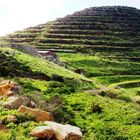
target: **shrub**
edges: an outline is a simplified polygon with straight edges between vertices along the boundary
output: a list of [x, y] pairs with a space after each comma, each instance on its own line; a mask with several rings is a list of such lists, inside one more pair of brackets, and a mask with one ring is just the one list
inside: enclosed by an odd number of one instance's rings
[[50, 81], [52, 82], [49, 82], [47, 91], [44, 93], [51, 93], [55, 94], [53, 93], [64, 94], [69, 94], [73, 92], [75, 92], [76, 88], [75, 86], [77, 85], [73, 85], [75, 84], [70, 81], [69, 82], [67, 81], [63, 83], [58, 82], [54, 81]]
[[140, 96], [140, 91], [137, 91], [137, 95]]
[[106, 89], [101, 89], [101, 92], [98, 94], [102, 96], [107, 96], [111, 98], [116, 98], [118, 94], [118, 90], [117, 90], [113, 88], [104, 88]]
[[16, 116], [16, 120], [17, 118], [16, 124], [17, 124], [29, 121], [35, 121], [35, 117], [29, 114], [24, 115], [26, 114], [19, 114], [17, 115]]
[[133, 99], [134, 102], [140, 105], [140, 96], [135, 96]]
[[106, 124], [100, 127], [95, 128], [98, 129], [97, 133], [95, 135], [96, 139], [103, 140], [128, 140], [129, 139], [127, 135], [126, 137], [120, 129], [119, 131], [119, 125], [117, 124], [113, 124], [113, 123], [110, 125], [106, 125]]
[[0, 140], [11, 140], [11, 134], [10, 133], [6, 133], [2, 131], [0, 133]]
[[102, 112], [102, 108], [98, 105], [100, 104], [97, 104], [93, 103], [92, 110], [93, 113], [101, 113]]
[[[14, 125], [15, 124], [16, 125], [17, 123], [17, 125], [24, 122], [29, 121], [35, 121], [35, 117], [31, 115], [27, 114], [26, 115], [24, 114], [19, 114], [15, 115], [16, 120], [13, 122], [12, 122], [6, 119], [8, 118], [6, 117], [0, 122], [4, 125], [15, 126]], [[13, 125], [12, 125], [12, 124], [13, 124]]]
[[129, 96], [125, 95], [118, 95], [117, 98], [124, 101], [129, 102], [131, 101], [131, 98]]

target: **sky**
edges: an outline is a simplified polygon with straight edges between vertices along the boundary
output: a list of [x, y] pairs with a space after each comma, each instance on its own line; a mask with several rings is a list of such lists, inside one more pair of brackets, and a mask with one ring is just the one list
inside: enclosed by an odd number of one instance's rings
[[34, 26], [40, 24], [48, 22], [46, 21], [51, 21], [57, 19], [55, 18], [63, 17], [76, 11], [82, 10], [85, 8], [93, 7], [98, 6], [111, 6], [118, 5], [134, 7], [140, 9], [140, 0], [0, 0], [0, 36], [3, 36], [12, 32], [24, 29], [28, 27]]

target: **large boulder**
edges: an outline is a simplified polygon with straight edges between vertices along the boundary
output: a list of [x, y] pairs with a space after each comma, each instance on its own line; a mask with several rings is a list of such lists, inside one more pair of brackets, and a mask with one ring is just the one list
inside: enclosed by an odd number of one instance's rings
[[24, 106], [20, 106], [20, 108], [18, 110], [19, 113], [29, 114], [34, 116], [36, 121], [38, 122], [43, 121], [52, 121], [53, 120], [53, 116], [48, 112], [41, 110], [37, 108], [35, 108], [35, 109]]
[[35, 128], [30, 132], [30, 134], [33, 138], [34, 137], [42, 139], [47, 138], [45, 139], [49, 139], [53, 137], [54, 135], [54, 131], [51, 127], [47, 126], [39, 126]]
[[57, 140], [82, 140], [82, 133], [80, 129], [81, 128], [75, 127], [77, 126], [73, 126], [66, 124], [68, 125], [64, 125], [54, 122], [48, 121], [44, 122], [49, 126], [52, 127], [55, 133], [55, 136]]
[[3, 102], [3, 107], [9, 109], [18, 109], [21, 105], [25, 105], [26, 106], [30, 105], [30, 101], [29, 98], [21, 96], [11, 96], [11, 98], [10, 96], [4, 104]]

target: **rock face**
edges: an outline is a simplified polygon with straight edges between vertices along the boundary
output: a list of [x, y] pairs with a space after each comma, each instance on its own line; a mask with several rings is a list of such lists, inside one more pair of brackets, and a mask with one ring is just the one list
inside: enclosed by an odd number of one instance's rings
[[63, 125], [58, 123], [47, 121], [45, 123], [52, 128], [53, 128], [54, 132], [55, 132], [55, 136], [57, 140], [82, 140], [82, 133], [80, 129], [80, 128], [74, 126], [68, 125]]
[[18, 110], [19, 113], [30, 114], [34, 116], [35, 116], [35, 118], [37, 122], [44, 121], [52, 121], [53, 120], [53, 116], [48, 112], [41, 110], [37, 108], [35, 109], [24, 106], [20, 106], [20, 108]]
[[30, 132], [31, 137], [32, 136], [38, 138], [45, 138], [49, 139], [53, 137], [54, 135], [54, 131], [51, 127], [47, 126], [39, 126], [35, 128]]
[[22, 105], [28, 106], [30, 103], [30, 102], [29, 98], [20, 96], [11, 96], [13, 97], [9, 97], [8, 100], [8, 102], [7, 100], [4, 104], [3, 102], [3, 107], [7, 108], [8, 109], [17, 109]]

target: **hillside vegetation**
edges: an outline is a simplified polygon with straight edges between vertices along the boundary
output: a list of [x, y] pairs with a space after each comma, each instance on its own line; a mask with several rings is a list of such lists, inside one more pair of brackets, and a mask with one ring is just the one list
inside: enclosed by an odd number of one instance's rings
[[[5, 37], [1, 38], [0, 59], [0, 80], [9, 79], [19, 84], [22, 88], [21, 95], [27, 96], [35, 102], [39, 108], [48, 111], [52, 113], [56, 121], [65, 124], [69, 124], [77, 126], [81, 128], [83, 133], [83, 140], [140, 140], [140, 57], [140, 10], [131, 7], [115, 6], [113, 7], [94, 7], [79, 11], [65, 17], [59, 18], [54, 21], [28, 28], [22, 31], [18, 31]], [[35, 123], [27, 117], [24, 118], [29, 121], [22, 121], [19, 126], [15, 124], [8, 123], [7, 126], [12, 131], [8, 133], [0, 133], [0, 138], [11, 140], [12, 139], [33, 139], [28, 134], [34, 126], [43, 125], [42, 123]], [[55, 52], [62, 63], [64, 64], [63, 67], [53, 63], [37, 55], [34, 49], [25, 49], [29, 47], [44, 51], [49, 50]], [[0, 119], [10, 114], [18, 115], [17, 109], [8, 111], [1, 107]], [[77, 74], [74, 71], [78, 69], [83, 70], [83, 75]], [[0, 99], [2, 103], [4, 99]]]

